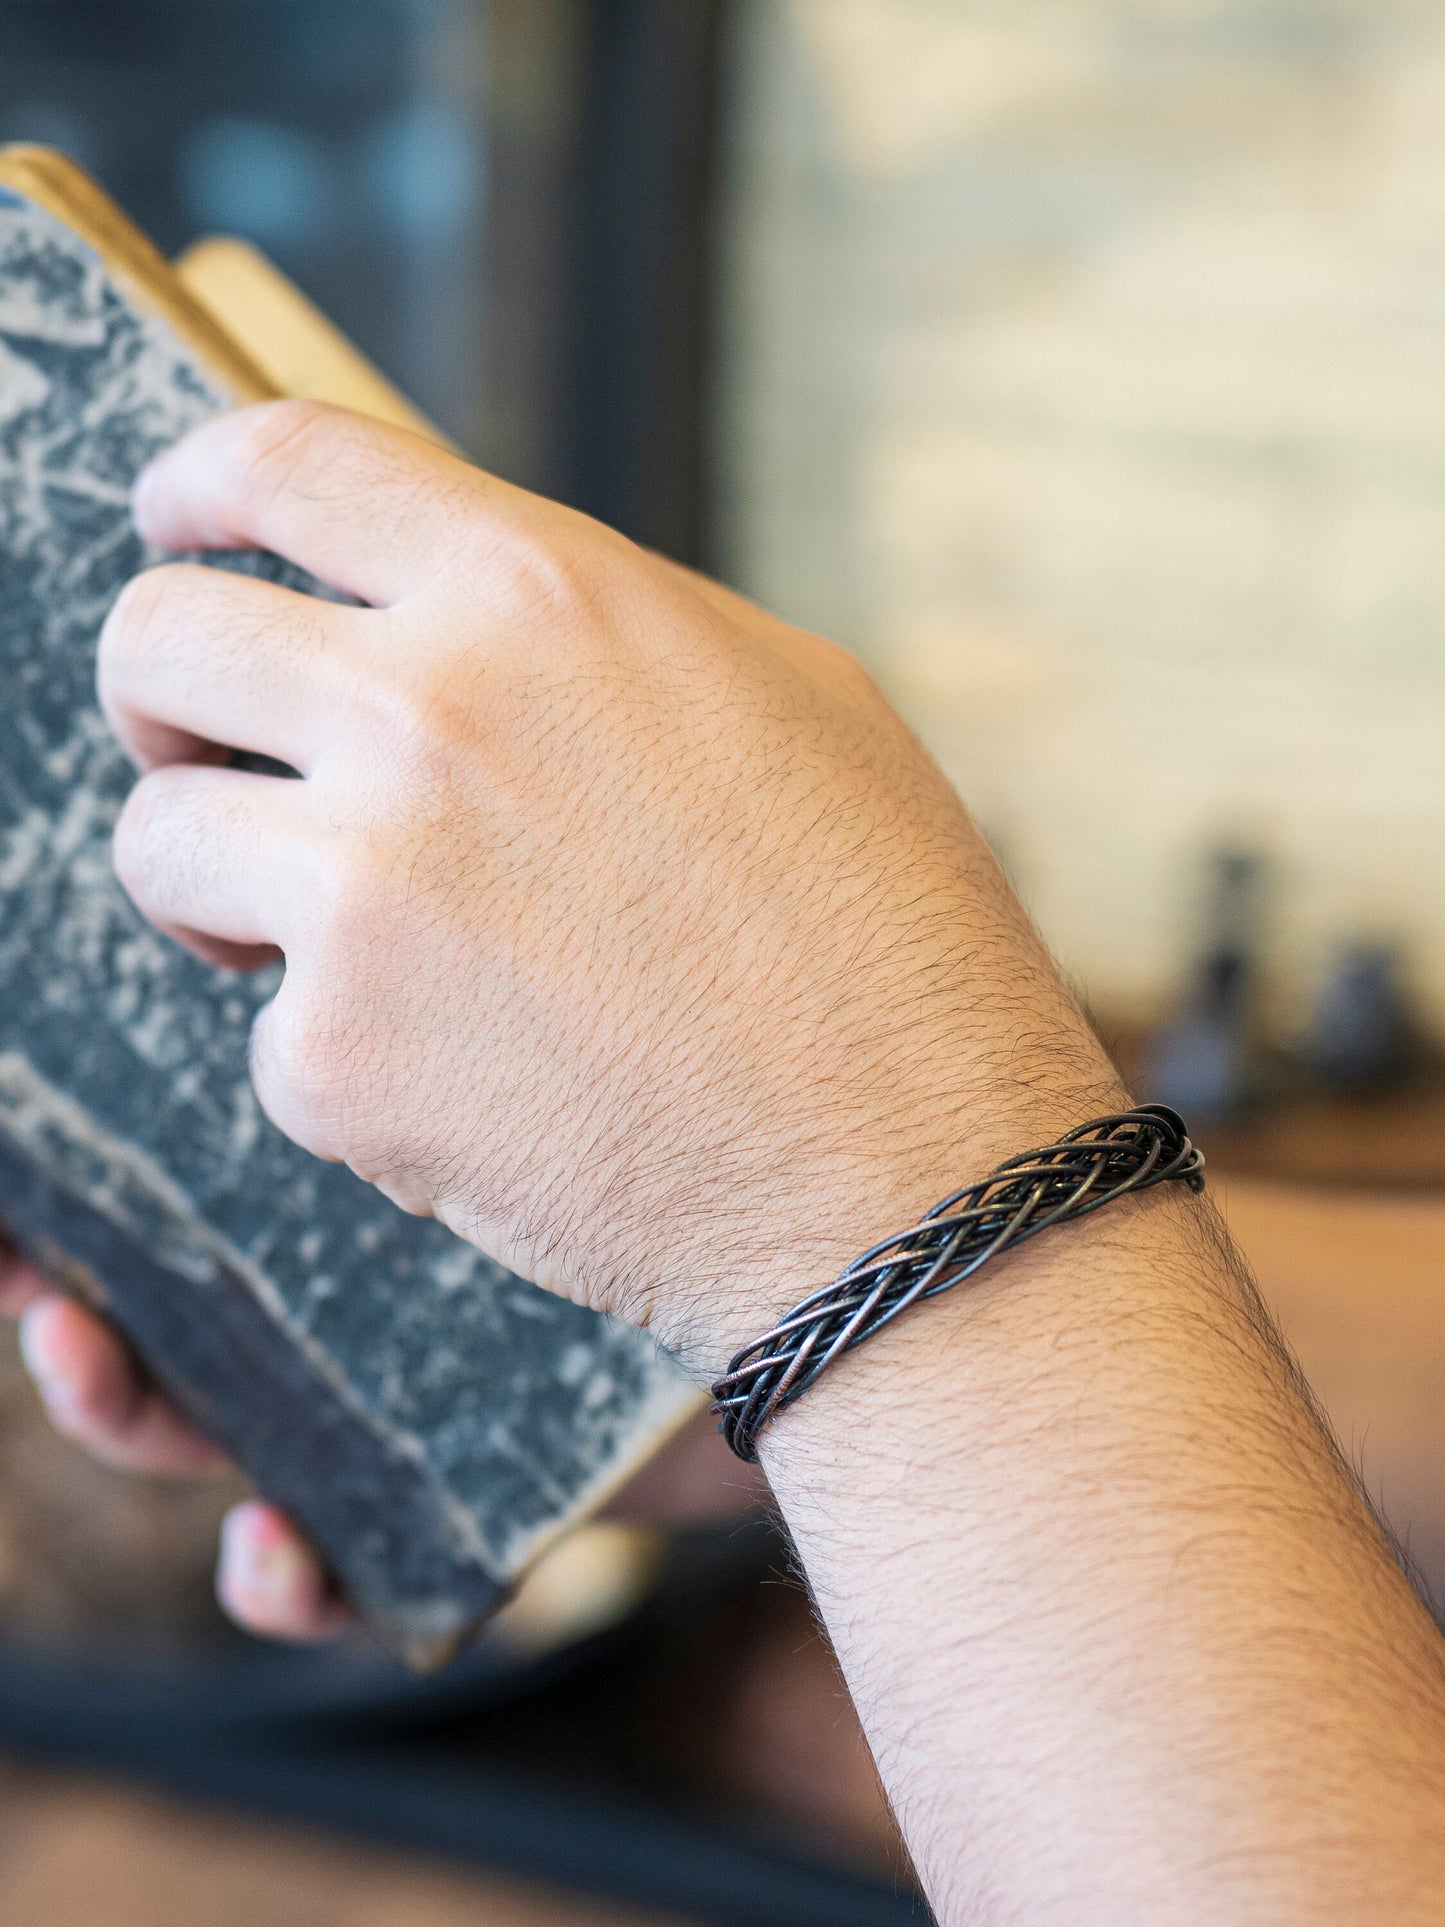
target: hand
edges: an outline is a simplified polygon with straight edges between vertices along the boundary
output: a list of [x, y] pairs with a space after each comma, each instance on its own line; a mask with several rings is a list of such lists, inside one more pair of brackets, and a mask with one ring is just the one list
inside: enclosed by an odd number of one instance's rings
[[[145, 773], [117, 831], [117, 866], [144, 912], [206, 953], [242, 962], [281, 951], [286, 979], [254, 1038], [257, 1091], [279, 1126], [547, 1285], [654, 1326], [703, 1371], [868, 1245], [994, 1162], [1118, 1101], [1116, 1081], [956, 799], [867, 678], [835, 650], [660, 562], [579, 516], [516, 492], [404, 434], [310, 406], [276, 405], [209, 424], [153, 468], [136, 493], [142, 531], [160, 545], [260, 544], [371, 605], [344, 608], [194, 567], [155, 571], [122, 597], [101, 645], [102, 700]], [[1397, 1568], [1208, 1211], [1160, 1195], [1029, 1251], [833, 1369], [765, 1438], [767, 1467], [938, 1918], [1061, 1920], [1441, 1919], [1445, 1898], [1438, 1811], [1445, 1780], [1445, 1684], [1439, 1635]], [[299, 783], [219, 768], [224, 744], [285, 759]]]
[[[59, 1294], [0, 1238], [0, 1315], [19, 1319], [23, 1355], [55, 1426], [106, 1463], [125, 1470], [164, 1476], [201, 1476], [226, 1470], [226, 1457], [181, 1417], [142, 1373], [116, 1334], [100, 1318]], [[229, 1614], [251, 1632], [293, 1640], [327, 1639], [348, 1628], [353, 1618], [331, 1586], [320, 1562], [279, 1509], [255, 1500], [232, 1508], [225, 1521], [217, 1576], [217, 1593]]]
[[[22, 1354], [55, 1427], [109, 1465], [132, 1472], [173, 1477], [214, 1475], [230, 1469], [226, 1457], [185, 1419], [148, 1379], [114, 1330], [96, 1315], [54, 1291], [39, 1271], [19, 1258], [0, 1233], [0, 1316], [19, 1319]], [[251, 1633], [293, 1641], [327, 1640], [355, 1627], [354, 1616], [332, 1586], [323, 1564], [283, 1512], [259, 1500], [232, 1507], [224, 1523], [217, 1574], [217, 1595], [230, 1616]], [[666, 1526], [737, 1516], [761, 1503], [765, 1489], [756, 1470], [736, 1463], [706, 1417], [677, 1436], [615, 1499], [610, 1513]]]
[[[1114, 1100], [1113, 1077], [947, 784], [859, 666], [841, 651], [652, 556], [584, 517], [511, 488], [404, 433], [311, 405], [282, 403], [208, 424], [151, 468], [135, 494], [140, 529], [161, 547], [255, 545], [275, 550], [371, 606], [341, 607], [228, 573], [177, 565], [143, 574], [120, 599], [101, 641], [100, 686], [106, 712], [143, 771], [115, 839], [118, 870], [143, 912], [207, 956], [242, 964], [284, 953], [286, 980], [255, 1029], [254, 1076], [262, 1104], [284, 1131], [547, 1286], [655, 1328], [706, 1373], [794, 1298], [990, 1162]], [[223, 744], [284, 759], [301, 782], [223, 769]]]

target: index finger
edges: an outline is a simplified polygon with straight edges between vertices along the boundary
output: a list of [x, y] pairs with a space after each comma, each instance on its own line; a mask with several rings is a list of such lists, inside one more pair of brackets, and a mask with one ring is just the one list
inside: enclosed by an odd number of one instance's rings
[[135, 485], [134, 512], [140, 532], [151, 544], [168, 549], [259, 547], [280, 555], [337, 589], [373, 606], [389, 606], [432, 582], [455, 562], [464, 528], [472, 531], [491, 494], [511, 491], [418, 435], [342, 410], [308, 402], [280, 401], [249, 408], [208, 421], [151, 463]]

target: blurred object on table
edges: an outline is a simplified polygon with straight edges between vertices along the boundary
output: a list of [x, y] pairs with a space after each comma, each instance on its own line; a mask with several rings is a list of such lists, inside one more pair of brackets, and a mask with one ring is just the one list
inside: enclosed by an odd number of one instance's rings
[[[1433, 1042], [1422, 1039], [1410, 1076], [1385, 1088], [1330, 1088], [1279, 1045], [1269, 1050], [1264, 1059], [1273, 1080], [1266, 1098], [1234, 1113], [1213, 1117], [1184, 1111], [1212, 1171], [1328, 1189], [1445, 1194], [1445, 1080]], [[1126, 1084], [1143, 1101], [1155, 1094], [1145, 1075], [1152, 1034], [1103, 1017], [1099, 1031]]]
[[1434, 1081], [1421, 1089], [1381, 1095], [1304, 1095], [1226, 1124], [1209, 1126], [1197, 1133], [1212, 1171], [1330, 1189], [1445, 1195], [1445, 1083]]
[[1334, 958], [1319, 995], [1302, 1053], [1305, 1064], [1324, 1085], [1341, 1092], [1378, 1095], [1419, 1085], [1440, 1070], [1439, 1055], [1426, 1038], [1411, 1003], [1399, 948], [1384, 941], [1347, 943]]
[[1267, 1077], [1262, 1029], [1260, 948], [1264, 869], [1258, 856], [1242, 851], [1224, 851], [1212, 859], [1201, 951], [1180, 1009], [1145, 1042], [1138, 1080], [1145, 1099], [1171, 1105], [1195, 1125], [1239, 1115], [1264, 1094]]
[[1418, 1007], [1400, 946], [1379, 940], [1344, 941], [1334, 950], [1303, 1030], [1293, 1030], [1281, 1016], [1310, 1000], [1273, 940], [1275, 876], [1258, 855], [1225, 851], [1214, 858], [1198, 958], [1177, 1012], [1150, 1029], [1100, 1016], [1099, 1030], [1136, 1097], [1171, 1104], [1185, 1116], [1213, 1169], [1320, 1186], [1445, 1192], [1445, 1061]]

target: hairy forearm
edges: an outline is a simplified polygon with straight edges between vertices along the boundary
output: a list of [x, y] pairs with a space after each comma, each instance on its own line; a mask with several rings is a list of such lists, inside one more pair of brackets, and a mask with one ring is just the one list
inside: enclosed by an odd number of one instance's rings
[[1155, 1194], [1039, 1240], [852, 1356], [771, 1430], [764, 1459], [926, 1885], [944, 1922], [1299, 1921], [1435, 1921], [1445, 1915], [1445, 1678], [1440, 1641], [1322, 1427], [1210, 1210], [1193, 1199]]
[[[949, 787], [858, 666], [830, 646], [654, 561], [592, 522], [482, 475], [410, 436], [334, 412], [282, 403], [207, 424], [146, 474], [135, 497], [139, 531], [158, 548], [266, 547], [349, 593], [353, 607], [186, 565], [148, 572], [113, 609], [99, 652], [103, 705], [144, 772], [117, 828], [117, 869], [144, 912], [212, 958], [245, 965], [284, 953], [285, 983], [258, 1023], [251, 1064], [261, 1106], [283, 1130], [557, 1290], [654, 1329], [706, 1371], [875, 1240], [1000, 1158], [1112, 1106], [1111, 1075]], [[764, 1439], [765, 1456], [921, 1868], [948, 1921], [1442, 1919], [1442, 1689], [1438, 1643], [1197, 1203], [1155, 1195], [1051, 1234], [905, 1319], [827, 1375]], [[290, 763], [299, 783], [219, 766], [223, 744]]]

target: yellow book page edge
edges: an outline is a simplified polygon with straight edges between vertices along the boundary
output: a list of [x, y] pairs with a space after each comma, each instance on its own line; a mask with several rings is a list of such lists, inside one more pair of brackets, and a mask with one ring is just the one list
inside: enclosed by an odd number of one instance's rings
[[237, 405], [278, 398], [282, 393], [207, 307], [197, 300], [171, 265], [85, 171], [56, 151], [27, 144], [0, 147], [0, 183], [46, 210], [88, 244], [140, 305], [166, 322], [198, 357]]
[[285, 394], [335, 404], [403, 428], [450, 449], [453, 445], [259, 249], [244, 241], [228, 237], [207, 237], [195, 243], [176, 260], [175, 271], [192, 296], [217, 318], [275, 387]]
[[237, 405], [293, 395], [328, 401], [409, 429], [440, 445], [451, 444], [262, 253], [242, 241], [219, 237], [201, 240], [173, 265], [84, 170], [57, 151], [34, 145], [0, 146], [0, 183], [47, 211], [91, 247], [139, 305], [165, 321], [196, 354]]

